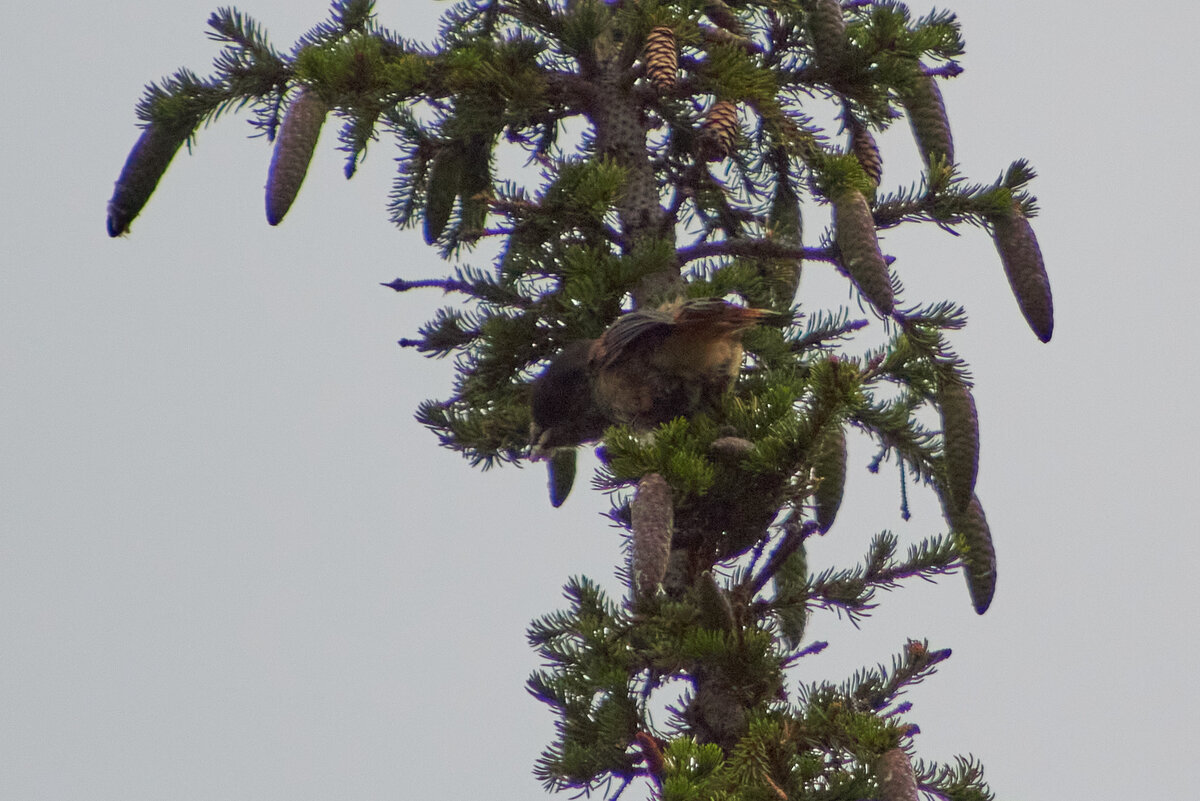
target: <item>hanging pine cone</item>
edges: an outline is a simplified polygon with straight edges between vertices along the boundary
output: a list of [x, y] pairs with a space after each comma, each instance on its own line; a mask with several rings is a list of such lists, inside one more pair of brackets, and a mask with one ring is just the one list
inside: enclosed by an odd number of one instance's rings
[[890, 315], [894, 307], [894, 294], [886, 262], [880, 250], [872, 214], [864, 196], [857, 189], [848, 189], [833, 198], [833, 217], [836, 243], [841, 253], [841, 263], [846, 272], [866, 298], [884, 315]]
[[723, 0], [707, 0], [704, 4], [704, 13], [718, 26], [738, 36], [744, 36], [744, 29], [740, 20]]
[[433, 245], [441, 236], [448, 222], [460, 190], [463, 160], [458, 148], [448, 145], [440, 150], [430, 163], [427, 172], [428, 178], [423, 232], [426, 243]]
[[328, 108], [316, 93], [307, 88], [301, 88], [286, 112], [276, 138], [266, 186], [266, 215], [270, 226], [279, 224], [290, 208], [297, 195], [310, 163]]
[[806, 604], [809, 577], [805, 545], [801, 542], [794, 553], [789, 556], [775, 576], [776, 600], [782, 604], [776, 608], [776, 615], [785, 645], [790, 649], [798, 648], [802, 642], [810, 611]]
[[129, 154], [117, 181], [107, 209], [107, 229], [110, 237], [116, 237], [128, 232], [130, 224], [143, 208], [181, 145], [186, 141], [190, 131], [172, 131], [161, 125], [150, 124], [143, 131]]
[[[776, 189], [768, 215], [767, 222], [772, 238], [778, 243], [797, 248], [801, 248], [803, 222], [800, 200], [790, 183], [790, 177], [786, 169], [780, 169], [777, 175]], [[804, 261], [800, 258], [790, 259], [764, 259], [759, 262], [759, 266], [773, 299], [773, 305], [777, 308], [790, 308], [801, 279]]]
[[644, 47], [643, 56], [647, 78], [658, 91], [665, 93], [670, 91], [676, 86], [678, 70], [678, 54], [676, 37], [672, 27], [660, 26], [652, 29], [647, 36]]
[[799, 198], [790, 181], [789, 173], [784, 169], [777, 172], [776, 189], [768, 215], [768, 222], [774, 239], [785, 244], [799, 246], [802, 238], [802, 217]]
[[699, 154], [702, 159], [710, 162], [722, 160], [732, 154], [741, 130], [738, 122], [737, 107], [733, 102], [724, 100], [716, 102], [708, 113], [699, 131]]
[[1054, 324], [1052, 295], [1040, 248], [1031, 225], [1019, 208], [1014, 204], [1011, 214], [991, 217], [993, 237], [1012, 291], [1027, 322], [1040, 341], [1047, 342], [1051, 339]]
[[880, 186], [882, 173], [882, 160], [878, 146], [873, 135], [867, 127], [854, 116], [847, 111], [846, 122], [850, 138], [850, 149], [862, 166], [864, 171], [876, 187]]
[[978, 497], [973, 496], [963, 511], [959, 512], [953, 509], [947, 498], [942, 498], [944, 515], [953, 535], [955, 544], [963, 560], [965, 576], [969, 592], [975, 611], [981, 615], [987, 611], [994, 595], [997, 573], [995, 552], [991, 533]]
[[899, 92], [900, 101], [907, 113], [913, 133], [927, 167], [942, 157], [948, 165], [954, 163], [954, 145], [943, 98], [935, 78], [927, 74], [918, 65], [918, 72], [911, 85]]
[[491, 160], [493, 143], [491, 138], [482, 134], [473, 134], [462, 145], [462, 170], [459, 189], [461, 198], [460, 215], [460, 238], [465, 239], [477, 238], [485, 228], [489, 205], [489, 199], [493, 190], [493, 181]]
[[653, 596], [666, 575], [674, 523], [671, 487], [658, 472], [643, 476], [638, 485], [631, 507], [632, 544], [631, 557], [632, 577], [635, 600]]
[[978, 469], [979, 451], [979, 431], [976, 407], [972, 394], [965, 383], [953, 376], [939, 376], [937, 398], [942, 420], [946, 481], [951, 503], [956, 512], [964, 510], [973, 496]]
[[807, 16], [810, 37], [816, 63], [823, 70], [833, 72], [840, 68], [844, 61], [847, 45], [845, 33], [845, 23], [840, 0], [816, 0]]
[[846, 477], [847, 451], [845, 432], [840, 424], [825, 434], [820, 441], [812, 458], [813, 472], [818, 483], [814, 495], [814, 500], [818, 530], [822, 534], [826, 533], [833, 524], [843, 498]]

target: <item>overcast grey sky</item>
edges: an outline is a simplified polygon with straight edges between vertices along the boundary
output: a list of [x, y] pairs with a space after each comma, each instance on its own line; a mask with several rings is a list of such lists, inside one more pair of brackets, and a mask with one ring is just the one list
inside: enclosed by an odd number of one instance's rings
[[[394, 166], [391, 144], [379, 143], [349, 184], [328, 131], [297, 203], [279, 229], [265, 225], [262, 196], [270, 149], [235, 115], [202, 132], [193, 157], [181, 153], [128, 239], [107, 239], [103, 206], [136, 133], [133, 108], [144, 84], [185, 65], [204, 74], [218, 48], [203, 35], [209, 1], [75, 3], [63, 19], [34, 4], [7, 4], [3, 72], [0, 327], [0, 799], [249, 799], [540, 798], [529, 768], [552, 733], [552, 717], [522, 687], [536, 660], [523, 641], [528, 620], [560, 605], [560, 586], [572, 573], [612, 581], [620, 538], [599, 515], [609, 504], [581, 479], [565, 508], [550, 509], [541, 468], [474, 472], [411, 419], [419, 400], [446, 395], [450, 367], [396, 347], [444, 300], [434, 293], [396, 296], [378, 282], [437, 275], [442, 268], [415, 232], [396, 232], [383, 209]], [[887, 660], [911, 636], [955, 651], [938, 675], [910, 693], [922, 757], [980, 756], [1000, 799], [1173, 797], [1192, 791], [1200, 702], [1192, 676], [1197, 656], [1196, 416], [1185, 404], [1197, 394], [1194, 310], [1200, 291], [1194, 253], [1197, 93], [1193, 36], [1200, 12], [1181, 0], [1153, 5], [956, 1], [968, 44], [964, 75], [944, 88], [963, 171], [986, 183], [1019, 156], [1032, 160], [1043, 213], [1035, 222], [1055, 291], [1055, 340], [1043, 347], [1024, 326], [986, 235], [892, 232], [885, 238], [911, 300], [950, 297], [967, 304], [972, 324], [953, 340], [974, 369], [983, 435], [979, 490], [996, 538], [1001, 578], [988, 615], [973, 614], [961, 576], [891, 594], [858, 632], [830, 616], [817, 617], [811, 635], [832, 642], [827, 654], [803, 662], [795, 680], [843, 679], [859, 666]], [[918, 498], [912, 523], [899, 523], [896, 473], [870, 476], [860, 442], [839, 525], [813, 549], [813, 566], [859, 556], [873, 532], [889, 526], [909, 540], [940, 529], [935, 504]], [[242, 1], [282, 49], [328, 10], [321, 0]], [[428, 41], [447, 3], [380, 0], [384, 24]], [[885, 185], [915, 180], [918, 164], [905, 131], [885, 145]], [[844, 298], [842, 279], [813, 264], [801, 292]]]

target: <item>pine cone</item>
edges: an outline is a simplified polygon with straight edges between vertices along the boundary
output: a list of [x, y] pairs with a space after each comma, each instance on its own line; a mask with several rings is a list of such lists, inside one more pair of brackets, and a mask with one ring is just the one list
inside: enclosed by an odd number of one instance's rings
[[671, 487], [660, 474], [652, 473], [642, 476], [631, 505], [632, 539], [632, 577], [635, 600], [653, 596], [666, 575], [673, 531], [673, 509]]
[[718, 26], [738, 36], [744, 36], [744, 29], [740, 20], [723, 0], [707, 0], [704, 4], [704, 13]]
[[160, 125], [150, 124], [143, 131], [129, 154], [117, 181], [107, 209], [107, 229], [111, 238], [128, 232], [130, 223], [142, 210], [177, 151], [187, 139], [189, 132], [179, 132], [171, 131]]
[[841, 253], [841, 262], [844, 269], [865, 297], [884, 315], [890, 315], [894, 307], [894, 294], [886, 262], [879, 247], [873, 218], [865, 197], [858, 190], [850, 189], [843, 192], [833, 199], [833, 218], [836, 243]]
[[711, 571], [705, 571], [696, 580], [696, 593], [699, 616], [698, 621], [701, 626], [710, 630], [731, 633], [736, 632], [736, 623], [733, 610], [728, 596], [718, 585]]
[[954, 148], [952, 135], [942, 95], [935, 79], [918, 67], [918, 72], [912, 84], [899, 93], [900, 101], [907, 113], [917, 143], [927, 167], [942, 157], [947, 164], [954, 164]]
[[266, 187], [266, 214], [269, 225], [276, 225], [281, 222], [295, 199], [308, 169], [328, 108], [316, 93], [307, 88], [301, 88], [289, 107], [277, 134]]
[[647, 78], [658, 91], [665, 93], [670, 92], [677, 84], [678, 62], [678, 55], [676, 38], [672, 27], [660, 26], [651, 30], [645, 41], [643, 56]]
[[973, 496], [978, 469], [979, 451], [979, 428], [975, 402], [968, 386], [957, 378], [939, 376], [937, 397], [942, 419], [947, 488], [954, 511], [964, 511]]
[[464, 238], [477, 237], [484, 230], [489, 209], [489, 198], [493, 190], [491, 160], [493, 143], [490, 137], [482, 134], [475, 134], [465, 142], [462, 152], [463, 158], [460, 189], [461, 199], [461, 220], [460, 229]]
[[769, 212], [768, 221], [773, 238], [782, 243], [799, 246], [802, 238], [802, 218], [799, 198], [789, 182], [789, 177], [786, 171], [780, 171], [776, 181], [776, 189]]
[[981, 615], [987, 611], [994, 595], [997, 573], [995, 552], [992, 537], [981, 505], [977, 497], [973, 496], [964, 510], [959, 512], [952, 509], [943, 497], [943, 512], [953, 534], [955, 544], [963, 559], [964, 573], [975, 612]]
[[817, 447], [812, 460], [814, 473], [818, 482], [814, 495], [818, 531], [822, 534], [826, 533], [833, 525], [843, 497], [846, 477], [847, 451], [845, 431], [840, 425], [825, 433]]
[[785, 562], [782, 568], [776, 573], [775, 580], [777, 599], [785, 601], [784, 605], [776, 610], [777, 618], [785, 644], [790, 649], [798, 648], [802, 642], [809, 614], [809, 608], [801, 601], [806, 598], [808, 573], [805, 547], [802, 541], [796, 550]]
[[1015, 207], [1010, 215], [991, 217], [993, 237], [1012, 291], [1027, 322], [1041, 342], [1049, 342], [1053, 332], [1053, 303], [1052, 294], [1039, 245], [1028, 219]]
[[850, 149], [862, 166], [864, 171], [876, 187], [880, 186], [882, 173], [882, 159], [875, 138], [868, 128], [855, 117], [847, 112], [846, 121], [850, 136]]
[[719, 161], [731, 155], [741, 132], [739, 124], [736, 105], [729, 101], [723, 100], [717, 102], [709, 111], [699, 133], [700, 157], [706, 161]]
[[840, 0], [816, 0], [807, 17], [812, 46], [816, 63], [823, 70], [832, 72], [838, 70], [844, 61], [847, 47], [845, 32], [845, 23]]
[[427, 196], [424, 217], [424, 237], [427, 244], [433, 245], [441, 236], [447, 224], [460, 189], [462, 172], [462, 157], [457, 147], [446, 146], [436, 154], [429, 166], [428, 173]]
[[907, 753], [900, 748], [891, 748], [880, 757], [875, 766], [875, 775], [879, 788], [879, 801], [918, 801], [918, 789], [910, 759]]
[[[802, 244], [802, 231], [803, 223], [800, 199], [790, 185], [787, 170], [781, 170], [777, 177], [776, 190], [768, 216], [767, 223], [773, 239], [782, 244], [799, 248]], [[798, 258], [763, 260], [761, 263], [765, 271], [765, 278], [778, 307], [790, 307], [798, 288], [802, 273], [803, 261]]]
[[713, 441], [709, 447], [709, 453], [716, 458], [728, 463], [735, 464], [743, 460], [753, 453], [754, 447], [752, 442], [743, 438], [734, 436], [723, 436]]

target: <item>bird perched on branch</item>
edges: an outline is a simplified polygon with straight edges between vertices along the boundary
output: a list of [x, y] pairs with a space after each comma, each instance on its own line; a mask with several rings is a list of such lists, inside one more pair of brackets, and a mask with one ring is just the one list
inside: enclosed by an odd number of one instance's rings
[[624, 423], [643, 431], [677, 417], [713, 411], [738, 375], [743, 357], [742, 332], [766, 320], [785, 321], [785, 316], [769, 310], [738, 306], [717, 298], [677, 301], [653, 310], [639, 310], [622, 315], [596, 339], [575, 341], [567, 345], [534, 383], [532, 396], [531, 455], [540, 459], [554, 449], [597, 440], [609, 425]]

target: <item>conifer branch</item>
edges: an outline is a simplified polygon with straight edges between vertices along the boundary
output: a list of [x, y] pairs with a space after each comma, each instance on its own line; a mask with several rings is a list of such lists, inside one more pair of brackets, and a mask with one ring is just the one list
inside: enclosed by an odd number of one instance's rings
[[681, 266], [696, 260], [724, 256], [742, 256], [756, 258], [817, 260], [836, 263], [837, 258], [831, 248], [798, 247], [768, 239], [758, 239], [738, 238], [698, 244], [681, 248], [677, 252], [677, 261]]
[[754, 577], [748, 576], [739, 591], [744, 597], [753, 598], [773, 579], [784, 564], [802, 545], [805, 539], [817, 531], [817, 524], [810, 520], [799, 525], [797, 517], [793, 517], [785, 527], [784, 535], [764, 566]]

